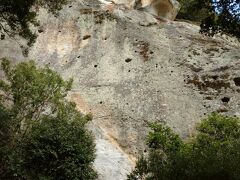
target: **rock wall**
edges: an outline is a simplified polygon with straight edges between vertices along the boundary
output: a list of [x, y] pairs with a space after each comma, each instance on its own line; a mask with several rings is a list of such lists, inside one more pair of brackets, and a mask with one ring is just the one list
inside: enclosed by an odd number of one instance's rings
[[[218, 112], [231, 115], [240, 116], [240, 60], [239, 43], [227, 37], [220, 37], [210, 38], [199, 34], [199, 27], [185, 22], [173, 22], [163, 23], [144, 11], [122, 9], [114, 6], [111, 13], [101, 10], [102, 4], [96, 0], [82, 0], [65, 7], [57, 18], [42, 10], [39, 16], [41, 24], [38, 39], [30, 51], [28, 59], [35, 59], [40, 66], [48, 64], [66, 79], [74, 77], [74, 87], [68, 98], [74, 101], [82, 112], [92, 112], [95, 118], [89, 125], [96, 139], [97, 149], [97, 158], [94, 165], [99, 174], [99, 179], [106, 180], [124, 180], [133, 167], [138, 153], [145, 151], [145, 138], [148, 132], [147, 126], [148, 122], [156, 121], [165, 123], [171, 127], [184, 138], [192, 134], [197, 122], [212, 112]], [[12, 40], [6, 39], [0, 41], [0, 57], [8, 57], [17, 62], [24, 59], [19, 44]]]

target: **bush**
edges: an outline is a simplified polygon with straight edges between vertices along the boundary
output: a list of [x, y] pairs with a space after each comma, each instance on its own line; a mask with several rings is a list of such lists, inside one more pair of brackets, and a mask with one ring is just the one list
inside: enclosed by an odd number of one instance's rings
[[9, 61], [5, 59], [2, 62], [2, 66], [5, 76], [5, 80], [0, 81], [0, 151], [0, 179], [48, 179], [52, 180], [57, 179], [81, 179], [96, 179], [97, 175], [91, 167], [95, 157], [95, 147], [92, 136], [85, 127], [87, 122], [92, 119], [90, 115], [85, 116], [77, 111], [74, 103], [68, 102], [65, 98], [71, 87], [72, 80], [68, 81], [64, 81], [58, 74], [47, 67], [38, 69], [32, 61], [18, 64], [16, 67], [12, 67]]
[[19, 167], [21, 167], [21, 172], [20, 176], [22, 176], [26, 179], [48, 179], [56, 179], [60, 180], [69, 179], [96, 179], [96, 174], [92, 168], [92, 163], [95, 157], [94, 154], [94, 145], [92, 142], [92, 136], [88, 133], [86, 131], [80, 122], [76, 120], [70, 122], [65, 119], [66, 118], [58, 117], [55, 118], [47, 118], [42, 120], [42, 123], [36, 123], [32, 128], [31, 132], [18, 142], [16, 149], [18, 149]]
[[222, 180], [238, 180], [240, 176], [240, 168], [239, 170], [240, 156], [239, 150], [240, 146], [240, 126], [238, 118], [227, 117], [216, 114], [212, 114], [206, 119], [204, 119], [197, 129], [197, 135], [187, 141], [181, 140], [178, 135], [174, 134], [170, 129], [160, 124], [151, 124], [152, 133], [151, 131], [148, 137], [149, 154], [145, 157], [141, 157], [137, 164], [136, 168], [128, 177], [129, 180], [141, 179], [176, 180]]

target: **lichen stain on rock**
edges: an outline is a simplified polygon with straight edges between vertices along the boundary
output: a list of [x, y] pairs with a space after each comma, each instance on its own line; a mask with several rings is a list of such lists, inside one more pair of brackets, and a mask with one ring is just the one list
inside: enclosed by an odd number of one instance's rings
[[210, 89], [209, 88], [220, 91], [222, 90], [222, 88], [226, 89], [231, 87], [228, 77], [229, 76], [228, 74], [224, 74], [220, 77], [222, 77], [222, 79], [218, 78], [220, 79], [214, 78], [217, 76], [213, 76], [205, 75], [200, 76], [196, 74], [194, 74], [193, 77], [187, 79], [186, 83], [188, 84], [192, 84], [198, 88], [198, 89], [202, 91], [206, 91]]

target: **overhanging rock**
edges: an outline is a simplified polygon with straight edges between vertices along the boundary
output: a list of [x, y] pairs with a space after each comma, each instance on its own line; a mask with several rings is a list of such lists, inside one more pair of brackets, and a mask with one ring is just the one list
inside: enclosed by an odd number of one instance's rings
[[112, 0], [114, 1], [106, 0], [99, 0], [100, 2], [108, 4], [110, 2], [111, 2], [118, 5], [124, 5], [130, 9], [137, 9], [145, 11], [153, 15], [158, 18], [165, 20], [173, 20], [175, 19], [180, 8], [179, 2], [175, 0]]
[[[175, 0], [138, 0], [141, 1], [140, 4], [140, 9], [142, 9], [147, 12], [148, 12], [153, 15], [158, 17], [161, 18], [168, 20], [173, 20], [175, 19], [180, 8], [180, 4]], [[138, 9], [139, 5], [136, 4], [136, 9], [137, 7]]]

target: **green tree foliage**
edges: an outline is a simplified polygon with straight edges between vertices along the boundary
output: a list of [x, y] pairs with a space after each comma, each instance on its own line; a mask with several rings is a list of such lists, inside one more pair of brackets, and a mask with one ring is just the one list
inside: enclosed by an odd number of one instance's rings
[[37, 11], [38, 7], [42, 7], [46, 8], [51, 12], [56, 14], [58, 10], [60, 10], [63, 5], [70, 0], [0, 0], [0, 33], [3, 37], [6, 34], [10, 36], [11, 37], [18, 35], [24, 38], [28, 41], [28, 45], [32, 45], [34, 42], [36, 38], [36, 34], [31, 31], [30, 28], [31, 25], [38, 25], [38, 22], [36, 20]]
[[13, 68], [7, 59], [2, 59], [2, 69], [4, 73], [4, 80], [0, 80], [0, 174], [0, 179], [96, 179], [96, 174], [92, 168], [92, 163], [95, 157], [95, 147], [92, 136], [85, 128], [86, 123], [91, 120], [91, 116], [84, 116], [77, 111], [74, 103], [68, 102], [65, 98], [71, 87], [72, 80], [64, 81], [58, 74], [47, 67], [41, 68], [37, 68], [33, 61], [20, 63]]
[[239, 164], [240, 162], [240, 155], [239, 151], [240, 145], [240, 119], [238, 118], [227, 117], [216, 114], [212, 114], [206, 119], [204, 119], [197, 129], [197, 135], [187, 141], [181, 140], [178, 135], [172, 132], [169, 128], [159, 124], [151, 124], [150, 126], [152, 130], [148, 136], [148, 140], [147, 143], [150, 151], [146, 157], [142, 156], [139, 160], [135, 169], [128, 177], [129, 180], [145, 179], [148, 180], [213, 180], [239, 180], [240, 174]]
[[189, 20], [193, 21], [200, 22], [208, 16], [209, 12], [209, 8], [207, 4], [205, 3], [208, 1], [202, 0], [178, 0], [181, 5], [181, 8], [176, 18]]
[[220, 32], [235, 36], [235, 37], [240, 38], [240, 0], [179, 0], [181, 4], [182, 7], [177, 18], [200, 22], [201, 26], [201, 31], [199, 32], [212, 36], [215, 34]]

